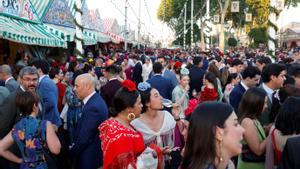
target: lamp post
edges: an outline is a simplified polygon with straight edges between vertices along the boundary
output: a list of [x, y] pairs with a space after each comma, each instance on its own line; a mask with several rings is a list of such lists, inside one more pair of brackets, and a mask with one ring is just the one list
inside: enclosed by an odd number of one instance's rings
[[[284, 0], [270, 0], [270, 9], [273, 9], [270, 12], [269, 17], [269, 21], [270, 25], [268, 29], [269, 40], [268, 41], [268, 46], [269, 54], [273, 57], [275, 57], [275, 53], [276, 33], [277, 26], [276, 25], [277, 16], [284, 8]], [[278, 12], [275, 12], [276, 11]]]
[[193, 46], [194, 41], [193, 37], [193, 33], [194, 19], [194, 0], [191, 0], [191, 49]]
[[183, 45], [185, 51], [186, 48], [186, 24], [187, 10], [187, 5], [185, 2], [184, 7], [184, 27], [183, 38], [184, 40]]
[[127, 27], [127, 7], [128, 9], [127, 5], [127, 1], [129, 0], [125, 0], [125, 28], [124, 32], [125, 30], [124, 43], [124, 48], [127, 52], [127, 44], [128, 40]]
[[[247, 7], [243, 10], [244, 14], [244, 34], [245, 32], [244, 38], [245, 36], [245, 41], [246, 41], [247, 34], [246, 25], [246, 15], [249, 10], [249, 8]], [[245, 42], [245, 43], [246, 43], [247, 42]]]
[[82, 4], [82, 0], [76, 0], [75, 5], [76, 6], [75, 11], [75, 21], [76, 31], [75, 35], [76, 51], [77, 58], [82, 58], [84, 53], [83, 44], [83, 32], [82, 19], [82, 10], [81, 12]]

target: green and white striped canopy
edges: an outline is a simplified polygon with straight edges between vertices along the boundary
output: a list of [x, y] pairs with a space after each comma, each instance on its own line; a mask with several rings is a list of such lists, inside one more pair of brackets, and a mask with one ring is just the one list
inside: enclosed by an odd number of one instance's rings
[[47, 11], [49, 7], [49, 6], [52, 2], [54, 0], [30, 0], [32, 4], [33, 5], [37, 15], [38, 15], [39, 18], [43, 18], [43, 17]]
[[[75, 34], [76, 30], [73, 28], [61, 26], [50, 24], [45, 24], [45, 25], [47, 28], [47, 30], [64, 39], [65, 41], [72, 42], [74, 41]], [[107, 43], [107, 42], [111, 41], [109, 37], [106, 35], [100, 32], [86, 29], [84, 29], [83, 33], [83, 37], [84, 45], [93, 45], [97, 44], [97, 42]]]
[[[50, 24], [45, 24], [45, 25], [47, 28], [47, 30], [62, 38], [66, 41], [68, 42], [72, 42], [75, 41], [75, 37], [76, 29], [68, 27], [61, 26]], [[96, 35], [91, 32], [84, 30], [83, 33], [83, 39], [84, 45], [93, 45], [97, 44], [97, 42]]]
[[55, 47], [60, 47], [67, 48], [67, 42], [62, 38], [48, 31], [47, 30], [42, 24], [29, 22], [5, 16], [0, 15], [0, 38], [6, 39], [12, 41], [25, 44], [32, 45], [46, 46]]

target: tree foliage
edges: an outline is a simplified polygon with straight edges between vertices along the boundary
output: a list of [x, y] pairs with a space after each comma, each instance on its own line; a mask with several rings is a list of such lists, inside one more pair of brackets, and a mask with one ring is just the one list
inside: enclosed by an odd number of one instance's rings
[[[268, 18], [270, 10], [270, 0], [238, 0], [240, 3], [240, 12], [236, 13], [231, 13], [230, 9], [230, 5], [232, 0], [210, 0], [210, 16], [213, 16], [215, 14], [220, 14], [222, 20], [222, 15], [226, 15], [221, 24], [222, 26], [228, 20], [233, 20], [233, 27], [237, 29], [245, 26], [246, 23], [247, 30], [252, 31], [251, 36], [255, 32], [261, 32], [257, 30], [263, 30], [267, 28], [268, 24]], [[184, 8], [184, 4], [187, 3], [187, 28], [191, 27], [190, 26], [191, 12], [191, 0], [161, 0], [159, 8], [157, 14], [158, 19], [166, 23], [175, 33], [178, 38], [175, 42], [177, 44], [181, 44], [183, 41], [183, 36]], [[206, 10], [205, 6], [206, 4], [206, 0], [194, 0], [194, 23], [200, 18], [204, 17]], [[244, 9], [248, 7], [248, 12], [252, 13], [252, 22], [248, 23], [245, 22], [245, 16]], [[195, 34], [194, 41], [199, 40], [201, 34], [195, 31], [200, 29], [198, 25], [194, 24], [194, 34]], [[296, 6], [299, 0], [285, 0], [285, 6]], [[190, 35], [186, 35], [187, 45], [190, 41]], [[226, 8], [226, 3], [227, 5], [229, 1], [229, 7]], [[190, 34], [190, 29], [188, 29], [187, 34]], [[218, 38], [224, 38], [223, 36]], [[253, 28], [255, 30], [250, 30]], [[259, 42], [260, 40], [256, 41]]]
[[[184, 18], [184, 4], [187, 3], [186, 30], [187, 28], [186, 37], [186, 44], [189, 45], [191, 41], [191, 28], [190, 30], [191, 24], [190, 22], [191, 18], [191, 0], [161, 0], [159, 8], [157, 12], [157, 16], [159, 20], [165, 22], [175, 33], [176, 37], [178, 37], [174, 42], [174, 44], [183, 44], [183, 40]], [[198, 25], [196, 23], [199, 18], [204, 15], [205, 11], [203, 4], [207, 1], [203, 0], [194, 0], [194, 26], [193, 24], [194, 32], [194, 42], [199, 41], [200, 37], [200, 29]], [[164, 19], [164, 5], [166, 1], [166, 14]]]
[[270, 12], [269, 7], [270, 9], [270, 0], [246, 0], [246, 2], [248, 5], [250, 7], [253, 18], [253, 24], [252, 22], [253, 27], [263, 27], [267, 25], [268, 21], [269, 14]]
[[169, 22], [173, 16], [174, 14], [174, 10], [173, 6], [174, 2], [173, 1], [175, 0], [161, 0], [157, 13], [157, 18], [162, 21], [167, 22]]
[[260, 43], [265, 43], [269, 40], [268, 39], [267, 27], [257, 27], [259, 28], [255, 28], [251, 29], [251, 30], [248, 34], [248, 35], [252, 42], [252, 39], [257, 46]]
[[228, 40], [228, 45], [231, 47], [236, 47], [237, 45], [237, 41], [234, 37], [230, 37]]

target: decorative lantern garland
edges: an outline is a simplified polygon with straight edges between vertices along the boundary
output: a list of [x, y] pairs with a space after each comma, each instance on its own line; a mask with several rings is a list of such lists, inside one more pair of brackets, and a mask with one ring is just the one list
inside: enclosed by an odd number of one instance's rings
[[[269, 48], [268, 54], [274, 58], [275, 58], [276, 38], [276, 33], [278, 30], [278, 28], [277, 25], [273, 22], [277, 22], [276, 21], [282, 9], [277, 9], [277, 4], [276, 0], [270, 0], [270, 12], [268, 22], [269, 27], [268, 34], [268, 50]], [[275, 18], [274, 16], [275, 14]]]
[[[74, 38], [76, 43], [76, 47], [74, 51], [75, 55], [79, 58], [82, 58], [83, 56], [83, 47], [82, 47], [84, 43], [82, 36], [83, 36], [83, 30], [84, 28], [81, 23], [81, 16], [83, 15], [83, 11], [81, 10], [82, 4], [82, 0], [76, 0], [76, 3], [74, 5], [75, 13], [75, 17], [74, 22], [76, 26], [76, 32]], [[78, 29], [81, 33], [77, 34], [78, 33]]]

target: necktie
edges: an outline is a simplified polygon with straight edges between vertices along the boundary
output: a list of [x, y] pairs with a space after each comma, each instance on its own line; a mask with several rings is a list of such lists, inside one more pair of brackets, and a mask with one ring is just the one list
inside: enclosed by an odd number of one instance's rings
[[84, 106], [84, 102], [82, 100], [81, 103], [81, 109], [79, 115], [79, 120], [82, 116]]

